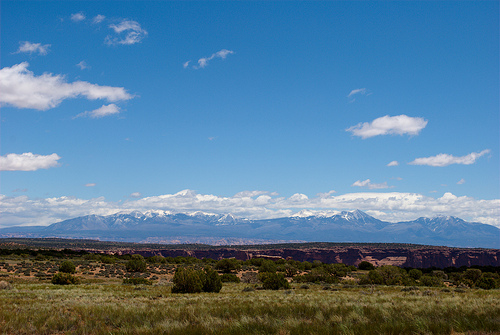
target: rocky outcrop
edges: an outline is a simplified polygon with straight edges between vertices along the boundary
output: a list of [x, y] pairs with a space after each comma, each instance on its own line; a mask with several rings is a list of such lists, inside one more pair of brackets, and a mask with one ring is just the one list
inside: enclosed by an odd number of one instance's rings
[[393, 265], [403, 267], [423, 268], [436, 267], [440, 268], [478, 265], [483, 266], [500, 266], [500, 249], [474, 249], [439, 247], [407, 247], [389, 248], [365, 246], [338, 246], [340, 247], [296, 249], [290, 248], [261, 250], [250, 248], [210, 248], [197, 250], [173, 249], [119, 250], [117, 254], [138, 253], [144, 256], [160, 255], [166, 257], [188, 257], [220, 259], [227, 258], [235, 258], [241, 260], [247, 260], [253, 258], [279, 258], [313, 262], [315, 259], [325, 263], [343, 263], [349, 265], [357, 265], [363, 261], [367, 261], [377, 266], [386, 265]]

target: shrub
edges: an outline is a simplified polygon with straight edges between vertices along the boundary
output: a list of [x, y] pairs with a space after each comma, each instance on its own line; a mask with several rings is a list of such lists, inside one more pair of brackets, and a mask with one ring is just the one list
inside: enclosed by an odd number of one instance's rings
[[235, 275], [236, 274], [224, 273], [221, 277], [221, 281], [224, 282], [230, 282], [239, 283], [241, 282], [240, 278]]
[[166, 261], [165, 257], [159, 255], [155, 255], [147, 258], [147, 262], [155, 264], [164, 263], [166, 263]]
[[487, 290], [492, 289], [498, 288], [499, 286], [498, 282], [494, 279], [495, 278], [482, 276], [476, 283], [476, 287]]
[[258, 282], [259, 281], [258, 274], [254, 272], [244, 272], [242, 275], [241, 281], [244, 283], [249, 283], [254, 284]]
[[277, 266], [275, 262], [271, 260], [264, 260], [259, 268], [259, 273], [264, 273], [266, 272], [271, 273], [275, 273], [277, 270]]
[[240, 269], [241, 267], [240, 263], [237, 259], [231, 258], [229, 259], [224, 259], [220, 260], [216, 263], [215, 268], [218, 270], [220, 270], [224, 273], [231, 273], [232, 271], [236, 271]]
[[367, 261], [363, 261], [358, 264], [358, 269], [361, 270], [373, 270], [375, 269], [374, 265]]
[[78, 278], [74, 276], [69, 273], [62, 272], [58, 272], [60, 273], [55, 274], [52, 279], [52, 284], [61, 285], [78, 284], [79, 282]]
[[172, 293], [198, 293], [202, 291], [204, 283], [202, 278], [200, 276], [200, 271], [195, 271], [197, 270], [181, 267], [177, 268], [173, 278], [173, 282]]
[[260, 280], [261, 280], [263, 284], [263, 288], [269, 290], [288, 289], [292, 288], [291, 287], [288, 281], [287, 281], [282, 273], [277, 273], [265, 272], [260, 274]]
[[284, 266], [284, 270], [286, 277], [292, 277], [296, 275], [299, 271], [295, 266], [289, 264], [285, 264]]
[[149, 280], [144, 278], [126, 278], [124, 279], [123, 280], [123, 284], [127, 284], [138, 285], [142, 284], [145, 285], [152, 285], [152, 281]]
[[439, 287], [444, 286], [442, 279], [438, 277], [434, 276], [427, 275], [423, 275], [420, 279], [421, 284], [424, 286], [430, 286]]
[[334, 283], [336, 283], [340, 280], [334, 275], [333, 275], [327, 271], [324, 267], [316, 267], [310, 272], [303, 275], [297, 276], [294, 277], [294, 282], [302, 282], [319, 283], [321, 282], [333, 284]]
[[99, 258], [102, 263], [107, 264], [112, 264], [116, 263], [116, 258], [112, 256], [106, 255], [101, 255]]
[[462, 276], [463, 278], [473, 283], [474, 283], [477, 281], [478, 281], [482, 274], [482, 271], [478, 269], [470, 268], [465, 271]]
[[[147, 268], [147, 265], [145, 261], [140, 259], [130, 259], [125, 265], [127, 271], [130, 272], [146, 272]], [[135, 256], [137, 255], [132, 255]]]
[[412, 279], [417, 280], [421, 278], [422, 276], [422, 271], [418, 269], [412, 269], [410, 270], [409, 270], [408, 274]]
[[8, 290], [12, 289], [12, 285], [9, 282], [5, 281], [0, 281], [0, 290]]
[[204, 280], [202, 279], [204, 282], [202, 290], [205, 292], [212, 292], [216, 293], [220, 292], [220, 291], [222, 287], [222, 282], [220, 277], [218, 273], [214, 270], [209, 267], [207, 267], [204, 271]]
[[76, 269], [76, 267], [73, 262], [67, 260], [62, 262], [59, 267], [59, 271], [65, 273], [71, 274], [75, 273]]

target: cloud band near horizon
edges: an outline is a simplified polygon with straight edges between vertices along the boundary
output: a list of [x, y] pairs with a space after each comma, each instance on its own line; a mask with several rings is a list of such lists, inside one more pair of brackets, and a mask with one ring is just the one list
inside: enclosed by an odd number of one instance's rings
[[[66, 196], [41, 199], [31, 199], [26, 196], [10, 197], [0, 194], [0, 227], [19, 225], [46, 225], [71, 218], [92, 214], [101, 215], [109, 215], [124, 211], [168, 210], [174, 212], [186, 212], [201, 211], [222, 214], [231, 213], [240, 217], [251, 219], [266, 219], [290, 216], [305, 209], [315, 212], [359, 209], [381, 220], [392, 222], [408, 221], [421, 217], [433, 217], [439, 215], [446, 215], [459, 217], [468, 221], [484, 223], [500, 227], [500, 199], [480, 200], [465, 196], [459, 197], [447, 192], [441, 198], [434, 198], [414, 193], [389, 192], [385, 193], [365, 192], [334, 195], [334, 192], [321, 193], [311, 198], [304, 194], [297, 193], [289, 197], [281, 197], [275, 193], [263, 191], [244, 191], [229, 197], [198, 193], [191, 190], [185, 190], [178, 193], [132, 199], [121, 202], [108, 201], [103, 197], [91, 199], [81, 199]], [[137, 191], [133, 195], [140, 195]]]

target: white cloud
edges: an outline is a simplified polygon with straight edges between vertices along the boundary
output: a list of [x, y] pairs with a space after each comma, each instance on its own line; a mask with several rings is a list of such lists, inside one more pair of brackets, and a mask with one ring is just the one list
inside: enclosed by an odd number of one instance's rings
[[480, 152], [474, 152], [464, 156], [456, 157], [452, 155], [446, 154], [439, 154], [435, 156], [428, 157], [418, 158], [407, 164], [414, 165], [424, 165], [436, 167], [444, 167], [449, 165], [454, 164], [470, 165], [475, 163], [477, 159], [491, 151], [487, 149]]
[[86, 18], [86, 17], [83, 12], [79, 12], [79, 13], [72, 14], [71, 16], [71, 20], [75, 22], [79, 22], [85, 20]]
[[45, 55], [48, 53], [50, 45], [52, 44], [47, 44], [43, 45], [40, 43], [34, 43], [27, 41], [21, 41], [23, 42], [19, 42], [20, 46], [16, 53], [28, 53], [32, 54], [33, 53], [37, 53], [40, 55]]
[[122, 211], [167, 210], [177, 212], [201, 211], [219, 213], [232, 213], [240, 217], [254, 219], [290, 216], [304, 209], [325, 212], [337, 210], [363, 210], [379, 219], [391, 222], [413, 220], [419, 217], [433, 217], [439, 215], [447, 215], [456, 216], [469, 221], [480, 222], [500, 227], [500, 199], [488, 200], [480, 200], [465, 196], [458, 197], [450, 193], [445, 193], [440, 199], [413, 193], [390, 192], [386, 193], [350, 193], [341, 195], [319, 196], [311, 198], [298, 193], [288, 198], [263, 191], [243, 191], [232, 197], [225, 197], [207, 194], [199, 194], [191, 190], [185, 190], [177, 193], [129, 200], [118, 203], [107, 201], [103, 198], [86, 200], [69, 197], [38, 199], [30, 199], [26, 196], [12, 197], [0, 195], [0, 226], [15, 225], [45, 225], [66, 219], [89, 214], [107, 215]]
[[119, 45], [117, 44], [126, 45], [130, 45], [135, 44], [140, 42], [147, 36], [148, 32], [142, 28], [138, 22], [130, 20], [125, 19], [117, 24], [113, 24], [109, 25], [109, 28], [113, 29], [117, 36], [108, 35], [104, 42], [110, 45]]
[[[201, 58], [198, 61], [198, 66], [193, 66], [193, 69], [198, 69], [206, 67], [208, 64], [208, 62], [215, 58], [219, 58], [224, 59], [230, 54], [234, 54], [234, 51], [229, 50], [225, 49], [223, 49], [213, 54], [209, 57]], [[186, 61], [188, 62], [183, 63], [183, 67], [186, 68], [189, 66], [190, 61]]]
[[104, 105], [101, 107], [95, 110], [91, 111], [86, 111], [75, 116], [74, 118], [82, 117], [99, 118], [120, 113], [120, 108], [114, 104], [110, 104], [108, 105]]
[[96, 183], [89, 183], [85, 184], [85, 187], [95, 187], [96, 185]]
[[97, 15], [93, 18], [92, 23], [97, 24], [101, 23], [103, 20], [104, 22], [105, 16], [103, 15]]
[[386, 165], [389, 167], [393, 166], [397, 166], [399, 165], [398, 161], [392, 161]]
[[15, 154], [11, 153], [4, 156], [0, 156], [0, 171], [33, 171], [41, 169], [46, 169], [58, 166], [58, 160], [62, 158], [54, 153], [50, 155], [40, 155], [29, 152], [27, 153], [19, 154]]
[[90, 66], [83, 60], [77, 64], [75, 65], [78, 67], [82, 70], [86, 69], [90, 69]]
[[355, 89], [351, 91], [347, 97], [349, 98], [353, 96], [354, 95], [358, 94], [365, 95], [367, 93], [367, 89], [365, 88], [361, 88], [359, 89]]
[[387, 182], [376, 184], [378, 183], [371, 183], [370, 179], [366, 179], [368, 180], [361, 181], [359, 180], [353, 183], [351, 186], [356, 187], [362, 187], [370, 189], [385, 189], [390, 187], [387, 184]]
[[461, 179], [456, 183], [459, 185], [461, 185], [465, 183], [466, 182], [465, 179], [461, 178], [463, 179]]
[[404, 115], [394, 116], [392, 117], [387, 115], [376, 119], [370, 123], [366, 122], [357, 124], [345, 130], [351, 132], [354, 136], [358, 136], [364, 139], [380, 135], [402, 135], [406, 134], [411, 135], [417, 135], [424, 128], [425, 128], [428, 122], [422, 118], [418, 117], [411, 117]]
[[65, 99], [81, 96], [91, 100], [101, 99], [105, 99], [112, 102], [131, 99], [133, 96], [128, 93], [125, 89], [121, 87], [101, 86], [82, 81], [78, 81], [71, 83], [66, 82], [64, 76], [47, 73], [36, 77], [33, 72], [27, 69], [29, 65], [27, 61], [13, 66], [2, 68], [0, 74], [0, 105], [10, 105], [19, 108], [28, 108], [40, 110], [45, 110], [56, 107]]
[[130, 198], [139, 198], [143, 195], [139, 192], [134, 192], [130, 194]]
[[192, 61], [185, 61], [187, 62], [183, 63], [183, 68], [186, 68], [190, 65], [188, 64]]

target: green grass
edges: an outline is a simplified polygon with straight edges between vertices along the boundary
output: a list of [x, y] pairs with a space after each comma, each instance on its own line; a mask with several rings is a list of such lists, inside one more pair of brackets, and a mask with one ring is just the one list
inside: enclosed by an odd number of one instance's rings
[[291, 291], [264, 291], [242, 292], [245, 284], [225, 283], [220, 293], [170, 294], [170, 286], [134, 286], [111, 284], [69, 285], [64, 287], [43, 283], [15, 283], [12, 290], [0, 290], [0, 333], [5, 334], [220, 334], [445, 334], [475, 332], [474, 334], [500, 334], [500, 290], [468, 290], [464, 293], [444, 292], [439, 289], [429, 289], [426, 295], [420, 292], [401, 292], [401, 287], [352, 288], [335, 291], [324, 291], [322, 286], [312, 284], [307, 291], [296, 284]]

